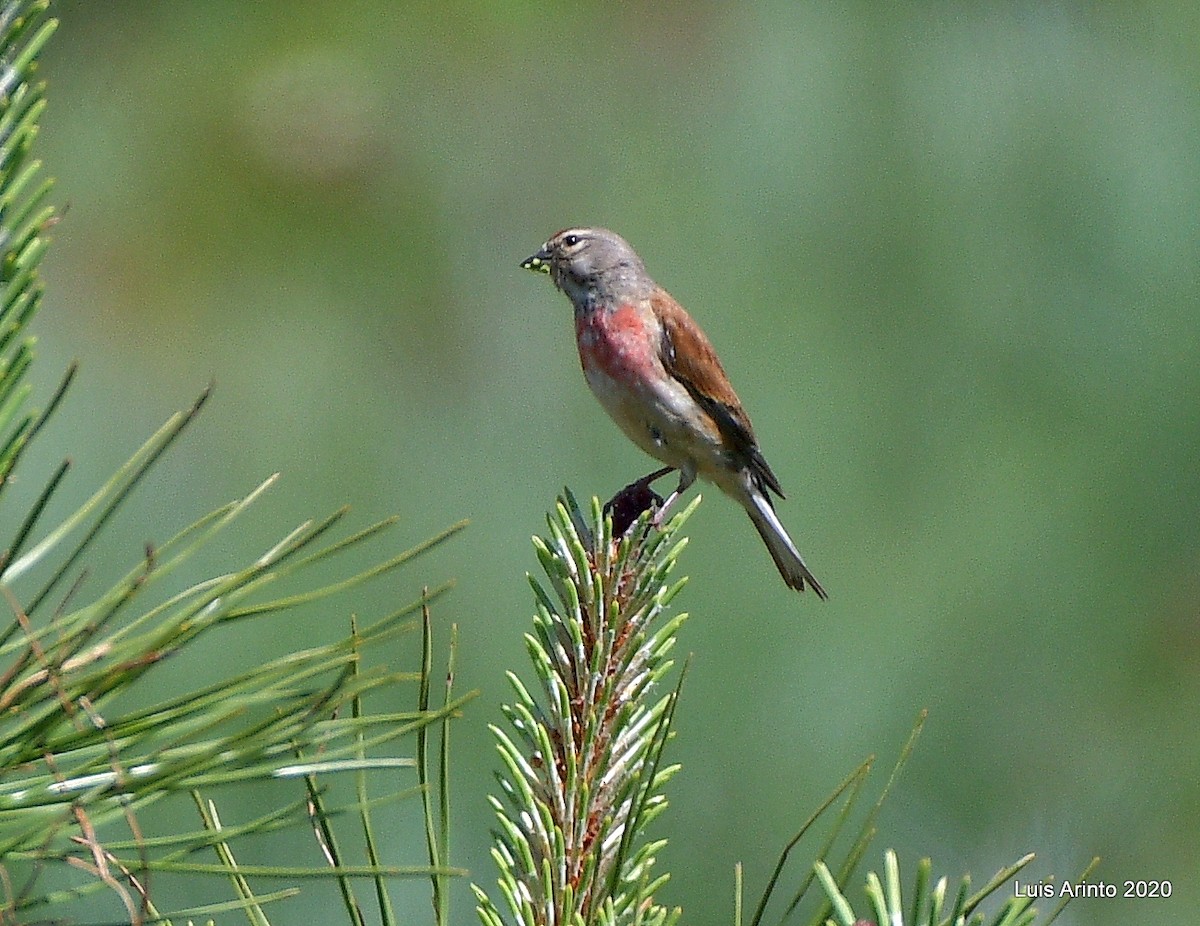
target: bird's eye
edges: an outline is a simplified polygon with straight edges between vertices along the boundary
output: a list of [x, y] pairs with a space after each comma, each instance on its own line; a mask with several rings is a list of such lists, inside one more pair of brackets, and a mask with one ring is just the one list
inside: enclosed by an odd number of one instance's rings
[[579, 244], [581, 239], [577, 234], [569, 234], [564, 237], [563, 242], [564, 246], [568, 248], [572, 248]]

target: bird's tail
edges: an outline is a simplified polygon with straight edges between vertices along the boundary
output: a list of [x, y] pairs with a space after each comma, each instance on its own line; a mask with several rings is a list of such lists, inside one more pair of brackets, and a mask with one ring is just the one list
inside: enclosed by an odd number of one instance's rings
[[750, 491], [746, 510], [768, 549], [781, 575], [788, 586], [798, 591], [803, 591], [807, 584], [823, 601], [829, 597], [808, 568], [794, 543], [776, 514], [770, 500], [762, 490]]

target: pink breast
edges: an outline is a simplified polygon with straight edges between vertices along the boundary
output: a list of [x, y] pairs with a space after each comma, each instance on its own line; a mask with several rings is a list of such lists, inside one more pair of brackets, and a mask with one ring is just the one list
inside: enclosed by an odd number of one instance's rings
[[632, 306], [626, 304], [609, 313], [598, 309], [576, 319], [576, 331], [581, 363], [585, 371], [598, 369], [613, 378], [629, 382], [651, 375], [656, 357], [656, 350], [641, 313]]

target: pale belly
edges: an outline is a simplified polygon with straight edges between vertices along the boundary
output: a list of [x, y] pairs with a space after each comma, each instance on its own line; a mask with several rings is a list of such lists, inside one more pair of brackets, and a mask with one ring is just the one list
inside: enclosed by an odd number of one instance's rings
[[645, 452], [669, 466], [710, 478], [726, 465], [726, 454], [720, 436], [711, 420], [701, 409], [683, 386], [663, 373], [652, 386], [645, 378], [631, 386], [627, 377], [618, 380], [599, 368], [584, 370], [588, 383], [600, 403], [627, 436]]

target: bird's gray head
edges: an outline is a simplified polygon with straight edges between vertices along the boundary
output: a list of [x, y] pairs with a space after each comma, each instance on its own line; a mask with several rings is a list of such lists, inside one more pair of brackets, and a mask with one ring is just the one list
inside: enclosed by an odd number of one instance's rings
[[600, 228], [569, 228], [556, 233], [534, 254], [521, 263], [522, 268], [549, 273], [556, 286], [570, 298], [579, 311], [599, 305], [611, 305], [647, 296], [655, 285], [645, 270], [644, 264], [629, 244], [614, 232]]

